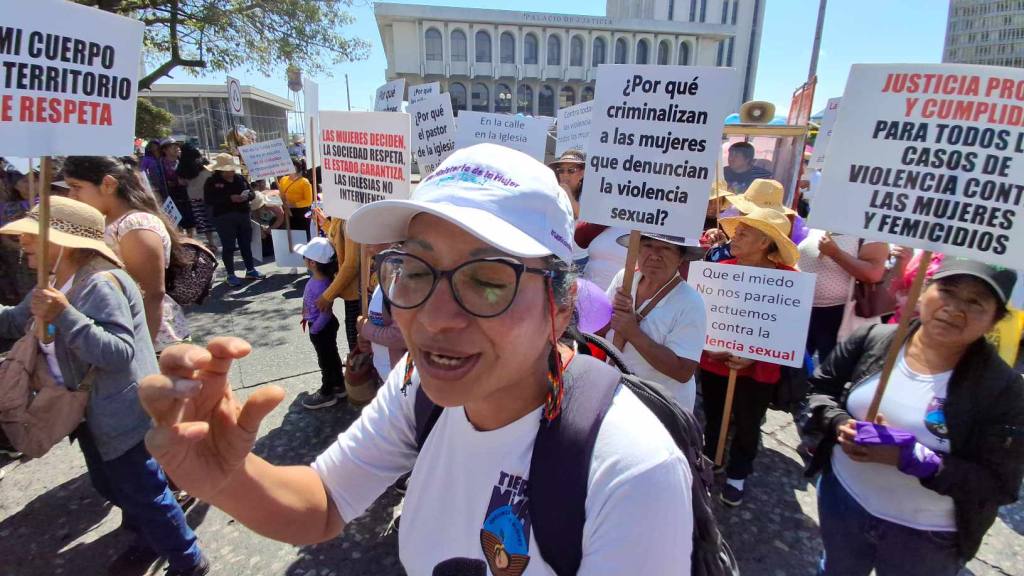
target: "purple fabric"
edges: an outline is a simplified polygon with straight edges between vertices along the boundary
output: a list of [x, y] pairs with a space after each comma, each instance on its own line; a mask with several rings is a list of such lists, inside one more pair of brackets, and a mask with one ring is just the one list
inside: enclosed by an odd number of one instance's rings
[[857, 421], [856, 423], [857, 433], [854, 441], [856, 444], [864, 446], [897, 446], [901, 448], [912, 446], [916, 443], [916, 438], [912, 433], [896, 428], [892, 428], [879, 424]]
[[577, 294], [576, 309], [578, 316], [578, 324], [581, 331], [587, 333], [594, 333], [609, 325], [613, 310], [612, 304], [605, 292], [595, 284], [580, 277], [577, 281]]
[[903, 473], [914, 476], [920, 479], [924, 479], [929, 478], [937, 474], [941, 466], [942, 461], [940, 456], [927, 447], [919, 443], [913, 444], [915, 445], [901, 448], [900, 457], [898, 468]]
[[907, 431], [882, 425], [856, 421], [857, 434], [855, 438], [855, 443], [863, 446], [896, 446], [900, 449], [898, 468], [901, 472], [923, 479], [932, 477], [937, 473], [941, 464], [941, 457], [927, 447], [917, 442], [915, 435]]
[[806, 222], [801, 216], [797, 215], [795, 219], [790, 237], [793, 242], [798, 245], [806, 238], [809, 232], [809, 228], [806, 223]]
[[329, 323], [331, 318], [334, 316], [332, 311], [321, 312], [316, 305], [317, 301], [330, 284], [330, 279], [318, 279], [310, 277], [304, 289], [303, 302], [303, 318], [308, 321], [310, 334], [317, 334]]

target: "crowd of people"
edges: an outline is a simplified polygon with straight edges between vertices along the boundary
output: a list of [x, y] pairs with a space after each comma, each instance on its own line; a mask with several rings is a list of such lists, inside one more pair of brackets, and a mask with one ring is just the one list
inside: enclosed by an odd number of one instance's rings
[[[602, 401], [585, 384], [620, 376], [603, 357], [660, 388], [679, 408], [703, 421], [703, 453], [714, 461], [727, 405], [728, 374], [737, 374], [726, 454], [714, 471], [721, 503], [741, 507], [761, 444], [761, 423], [787, 381], [807, 382], [793, 415], [800, 427], [808, 477], [817, 477], [822, 541], [821, 575], [954, 574], [976, 553], [1000, 506], [1015, 502], [1024, 474], [1024, 382], [985, 338], [1008, 313], [1015, 272], [937, 254], [875, 421], [866, 418], [900, 316], [895, 303], [876, 318], [857, 318], [853, 305], [857, 286], [883, 287], [898, 304], [916, 268], [914, 250], [808, 227], [800, 214], [784, 205], [785, 191], [744, 142], [731, 145], [722, 180], [714, 184], [701, 237], [641, 234], [635, 274], [625, 270], [629, 231], [580, 220], [586, 154], [570, 149], [546, 166], [511, 149], [485, 144], [456, 151], [405, 200], [367, 205], [346, 221], [323, 214], [307, 167], [296, 155], [293, 172], [268, 186], [249, 182], [239, 159], [226, 152], [207, 159], [169, 138], [150, 143], [141, 162], [108, 157], [68, 157], [54, 175], [49, 256], [51, 287], [33, 290], [38, 215], [22, 179], [9, 174], [1, 233], [0, 258], [16, 280], [0, 305], [0, 338], [18, 339], [36, 318], [54, 326], [55, 339], [41, 349], [53, 377], [72, 388], [94, 377], [85, 422], [76, 432], [95, 489], [123, 511], [126, 526], [140, 536], [132, 554], [165, 556], [173, 574], [206, 574], [211, 568], [183, 517], [176, 489], [213, 504], [263, 536], [301, 545], [333, 539], [396, 482], [405, 492], [398, 554], [409, 574], [688, 573], [701, 548], [692, 489], [703, 482], [696, 463], [638, 394], [620, 385]], [[230, 364], [251, 350], [240, 338], [219, 337], [195, 346], [183, 308], [164, 289], [180, 246], [200, 233], [223, 260], [227, 285], [241, 287], [234, 254], [241, 251], [245, 280], [261, 280], [251, 249], [253, 232], [269, 226], [304, 231], [306, 241], [294, 247], [309, 271], [299, 321], [316, 353], [323, 385], [302, 399], [306, 409], [325, 409], [345, 399], [360, 359], [370, 363], [375, 395], [356, 420], [311, 466], [276, 466], [251, 452], [261, 420], [283, 399], [283, 390], [268, 385], [239, 402], [227, 381]], [[803, 370], [705, 348], [706, 314], [702, 297], [687, 281], [691, 261], [815, 273], [815, 290]], [[537, 463], [562, 461], [562, 450], [588, 453], [584, 468], [558, 470], [568, 487], [578, 477], [587, 503], [575, 521], [556, 527], [535, 500], [548, 492]], [[571, 415], [593, 401], [602, 417], [575, 431]], [[580, 330], [594, 309], [606, 312], [590, 335]], [[370, 283], [362, 284], [361, 257], [372, 260]], [[338, 339], [343, 324], [349, 355], [343, 359]], [[174, 223], [162, 206], [169, 201], [181, 217]]]

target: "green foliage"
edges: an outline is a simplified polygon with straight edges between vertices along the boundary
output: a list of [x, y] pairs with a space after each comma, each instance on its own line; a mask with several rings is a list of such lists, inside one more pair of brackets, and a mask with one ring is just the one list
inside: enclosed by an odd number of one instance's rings
[[171, 131], [171, 126], [174, 120], [174, 116], [169, 112], [154, 105], [150, 100], [140, 97], [137, 102], [135, 135], [140, 138], [149, 139], [161, 138], [170, 135]]

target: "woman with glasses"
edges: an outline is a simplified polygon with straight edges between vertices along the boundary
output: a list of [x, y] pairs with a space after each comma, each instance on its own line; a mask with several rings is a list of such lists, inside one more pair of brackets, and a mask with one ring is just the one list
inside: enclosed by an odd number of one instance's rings
[[[619, 373], [558, 343], [572, 316], [574, 278], [570, 271], [571, 208], [549, 169], [524, 154], [487, 143], [457, 151], [420, 184], [411, 200], [381, 201], [362, 208], [347, 222], [351, 236], [363, 243], [398, 242], [399, 246], [378, 255], [379, 282], [410, 350], [357, 421], [310, 466], [275, 466], [251, 453], [259, 423], [283, 398], [281, 388], [262, 387], [240, 406], [225, 378], [232, 361], [249, 353], [250, 345], [237, 338], [216, 338], [205, 348], [178, 346], [162, 357], [162, 375], [146, 379], [141, 398], [157, 424], [147, 443], [177, 482], [264, 536], [302, 545], [330, 540], [364, 512], [400, 475], [412, 471], [402, 517], [399, 554], [408, 574], [554, 574], [564, 574], [689, 574], [693, 532], [690, 466], [658, 419], [627, 389], [616, 387], [595, 436], [589, 470], [534, 468], [534, 445], [546, 434], [556, 434], [587, 392], [585, 385]], [[586, 483], [586, 507], [576, 536], [581, 552], [565, 569], [561, 549], [543, 545], [552, 535], [549, 519], [560, 501], [538, 510], [530, 503], [534, 476], [575, 476]], [[439, 408], [429, 436], [418, 438], [417, 406], [421, 398]], [[179, 383], [200, 380], [195, 392]]]

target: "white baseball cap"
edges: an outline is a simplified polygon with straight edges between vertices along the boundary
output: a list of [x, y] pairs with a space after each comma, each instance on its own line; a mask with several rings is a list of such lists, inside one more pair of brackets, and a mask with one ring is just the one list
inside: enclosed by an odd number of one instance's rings
[[319, 237], [313, 238], [310, 242], [303, 244], [298, 244], [294, 246], [294, 251], [304, 257], [319, 263], [325, 264], [329, 263], [335, 254], [334, 249], [330, 242], [327, 238]]
[[419, 213], [428, 213], [455, 224], [485, 242], [511, 255], [529, 258], [553, 255], [567, 263], [572, 263], [573, 212], [568, 199], [548, 167], [524, 153], [494, 144], [478, 144], [455, 152], [439, 165], [434, 172], [422, 180], [409, 200], [384, 200], [365, 205], [356, 211], [347, 223], [347, 232], [357, 242], [368, 244], [399, 242], [406, 239], [409, 222]]

